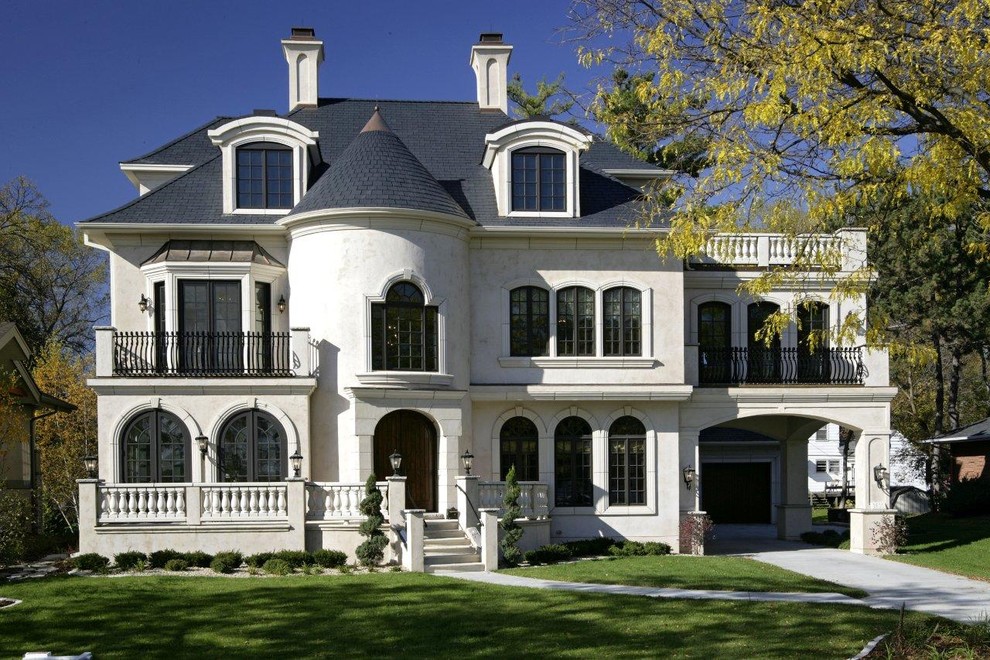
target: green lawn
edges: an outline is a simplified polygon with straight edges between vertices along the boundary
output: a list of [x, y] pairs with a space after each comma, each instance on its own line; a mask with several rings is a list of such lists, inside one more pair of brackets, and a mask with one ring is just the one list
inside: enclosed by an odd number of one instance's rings
[[[898, 613], [855, 606], [673, 600], [497, 587], [419, 574], [379, 573], [368, 575], [228, 579], [217, 577], [158, 576], [111, 578], [67, 577], [0, 585], [0, 596], [23, 599], [25, 603], [0, 611], [0, 655], [16, 659], [29, 650], [49, 650], [58, 655], [91, 649], [97, 658], [274, 657], [547, 657], [557, 657], [806, 658], [848, 658], [873, 637], [894, 627]], [[929, 620], [921, 615], [908, 614], [908, 620]]]
[[990, 516], [955, 518], [942, 514], [926, 514], [908, 518], [909, 542], [898, 554], [888, 557], [895, 560], [978, 579], [990, 581]]
[[797, 592], [836, 592], [859, 598], [868, 595], [863, 591], [812, 578], [768, 564], [741, 557], [701, 557], [669, 555], [657, 556], [611, 558], [536, 567], [511, 569], [502, 572], [523, 576], [562, 581], [689, 589], [747, 591]]
[[812, 510], [812, 524], [828, 524], [828, 507], [814, 507]]

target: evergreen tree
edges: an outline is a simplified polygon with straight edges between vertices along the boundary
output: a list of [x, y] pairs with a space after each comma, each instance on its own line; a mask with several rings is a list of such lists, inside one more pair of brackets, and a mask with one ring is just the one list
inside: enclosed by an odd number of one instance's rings
[[381, 511], [383, 496], [377, 485], [376, 475], [372, 473], [367, 479], [365, 489], [366, 495], [359, 505], [359, 509], [366, 518], [359, 527], [359, 533], [367, 538], [356, 550], [357, 558], [366, 566], [374, 566], [380, 564], [384, 556], [384, 549], [388, 542], [387, 538], [380, 528], [384, 521]]
[[566, 94], [563, 85], [564, 76], [562, 72], [553, 82], [547, 82], [545, 78], [538, 82], [536, 93], [531, 95], [525, 91], [520, 74], [516, 73], [508, 84], [506, 90], [508, 98], [515, 104], [513, 111], [516, 117], [525, 119], [538, 117], [553, 118], [567, 113], [574, 104], [573, 100], [563, 98]]
[[521, 492], [516, 475], [515, 465], [512, 465], [507, 474], [505, 492], [503, 500], [504, 512], [499, 524], [503, 532], [503, 537], [500, 543], [504, 563], [510, 566], [518, 565], [523, 555], [517, 545], [523, 534], [523, 530], [516, 520], [522, 515], [518, 502]]

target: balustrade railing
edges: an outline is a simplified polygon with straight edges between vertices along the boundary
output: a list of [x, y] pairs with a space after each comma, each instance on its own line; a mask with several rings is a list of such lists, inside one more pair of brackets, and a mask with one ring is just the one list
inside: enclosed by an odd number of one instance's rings
[[814, 352], [797, 348], [747, 348], [707, 349], [702, 346], [699, 350], [699, 381], [701, 385], [780, 384], [812, 384], [857, 385], [863, 384], [865, 373], [861, 348], [818, 348]]
[[184, 520], [186, 515], [185, 485], [165, 484], [138, 484], [132, 485], [100, 486], [100, 498], [98, 522], [134, 521], [139, 522], [150, 522]]
[[[519, 505], [522, 511], [521, 517], [535, 519], [545, 519], [549, 514], [549, 488], [548, 484], [536, 482], [519, 482], [520, 490]], [[479, 482], [479, 495], [480, 503], [477, 508], [497, 508], [502, 512], [504, 508], [503, 503], [505, 491], [505, 481], [496, 482]]]
[[[349, 484], [312, 482], [307, 484], [307, 509], [306, 516], [307, 520], [324, 520], [357, 518], [364, 517], [360, 510], [360, 502], [365, 498], [365, 484]], [[383, 518], [388, 518], [388, 482], [384, 481], [377, 484], [383, 495], [381, 509]]]
[[287, 489], [284, 483], [270, 482], [272, 483], [236, 483], [203, 485], [201, 497], [202, 511], [201, 516], [202, 520], [251, 519], [287, 518]]
[[799, 262], [809, 266], [814, 266], [823, 261], [828, 262], [840, 258], [843, 247], [841, 238], [834, 235], [815, 235], [787, 236], [780, 234], [742, 233], [740, 234], [723, 234], [712, 237], [706, 244], [701, 255], [692, 258], [691, 262], [739, 266], [793, 265]]
[[236, 377], [245, 376], [293, 376], [290, 358], [291, 333], [231, 332], [113, 332], [113, 376], [141, 376], [145, 377], [170, 376]]

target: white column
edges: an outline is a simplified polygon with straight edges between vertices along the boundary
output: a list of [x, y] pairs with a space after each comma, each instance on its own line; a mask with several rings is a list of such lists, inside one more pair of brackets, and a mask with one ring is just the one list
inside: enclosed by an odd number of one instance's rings
[[290, 366], [295, 376], [308, 377], [312, 375], [314, 365], [312, 363], [311, 357], [310, 334], [310, 328], [304, 327], [302, 328], [292, 328], [290, 342], [290, 358], [291, 362]]
[[78, 515], [79, 535], [79, 549], [81, 553], [99, 552], [95, 530], [97, 525], [100, 510], [99, 483], [99, 479], [79, 479], [77, 483], [79, 490]]
[[402, 562], [403, 568], [410, 572], [424, 572], [424, 509], [411, 509], [404, 511], [405, 517], [405, 529], [406, 539]]
[[[889, 430], [876, 431], [865, 431], [861, 433], [855, 449], [855, 469], [856, 507], [850, 511], [850, 550], [864, 554], [875, 554], [877, 550], [873, 537], [874, 528], [885, 518], [897, 513], [890, 508], [889, 483]], [[885, 468], [888, 476], [879, 483], [875, 478], [875, 469], [878, 465]]]
[[498, 509], [492, 508], [484, 508], [479, 511], [481, 522], [481, 556], [483, 565], [486, 572], [497, 570], [498, 566]]
[[306, 479], [293, 477], [286, 480], [287, 488], [287, 511], [289, 522], [289, 534], [286, 549], [295, 550], [305, 550], [306, 489]]
[[110, 326], [95, 326], [95, 335], [96, 377], [112, 377], [113, 373], [113, 335], [117, 328]]
[[464, 531], [477, 527], [479, 520], [480, 491], [479, 478], [473, 475], [456, 476], [456, 483], [457, 495], [456, 504], [459, 514], [459, 527]]
[[801, 534], [811, 530], [811, 507], [808, 495], [808, 442], [806, 434], [780, 443], [781, 458], [780, 463], [781, 478], [780, 489], [780, 503], [777, 507], [777, 518], [778, 538], [793, 540], [800, 539]]

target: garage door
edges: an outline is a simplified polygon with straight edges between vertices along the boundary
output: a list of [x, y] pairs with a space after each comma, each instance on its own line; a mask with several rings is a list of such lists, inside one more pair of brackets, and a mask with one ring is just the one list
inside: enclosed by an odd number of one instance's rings
[[702, 507], [710, 516], [715, 523], [754, 524], [769, 524], [771, 520], [771, 462], [748, 462], [746, 463], [702, 463]]

